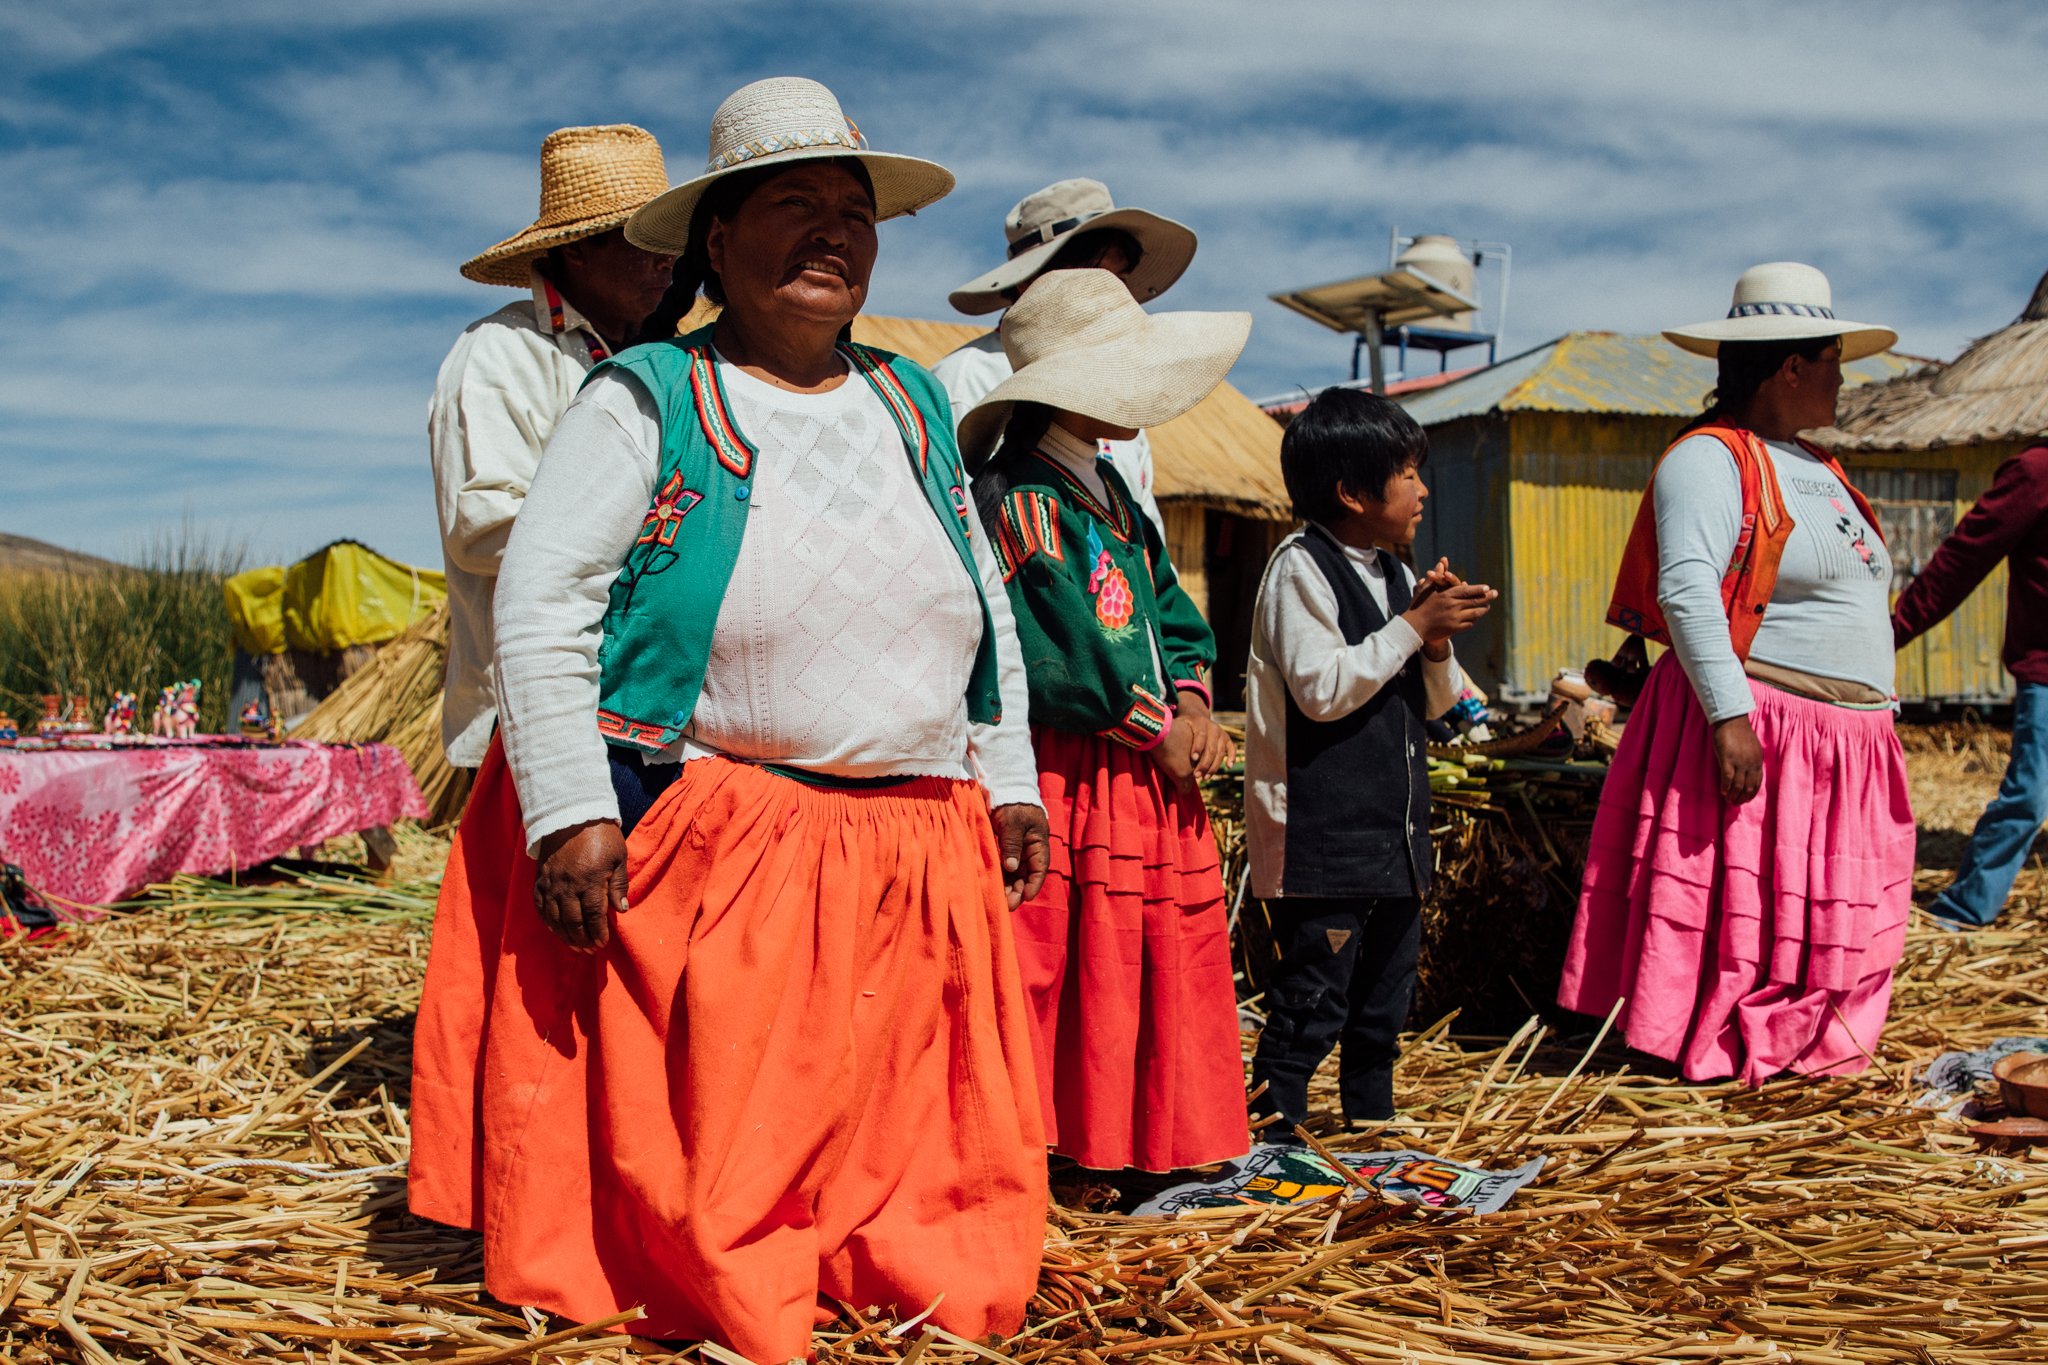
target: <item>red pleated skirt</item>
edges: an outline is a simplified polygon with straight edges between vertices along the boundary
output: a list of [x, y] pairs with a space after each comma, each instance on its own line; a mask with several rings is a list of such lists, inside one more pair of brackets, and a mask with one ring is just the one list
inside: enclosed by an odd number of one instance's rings
[[1226, 898], [1214, 839], [1200, 794], [1171, 787], [1148, 756], [1099, 737], [1037, 727], [1034, 732], [1042, 795], [1051, 825], [1051, 867], [1041, 893], [1015, 912], [1015, 938], [1030, 1009], [1044, 1128], [1052, 1149], [1091, 1168], [1165, 1171], [1237, 1157], [1249, 1148], [1243, 1066], [1229, 945]]
[[1568, 1009], [1603, 1016], [1622, 1003], [1617, 1025], [1629, 1045], [1675, 1063], [1689, 1081], [1728, 1078], [1756, 1085], [1780, 1073], [1845, 1074], [1864, 1070], [1879, 1044], [1909, 915], [1915, 833], [1902, 752], [1889, 710], [1856, 710], [1807, 699], [1752, 681], [1755, 708], [1749, 718], [1763, 752], [1763, 788], [1749, 803], [1732, 807], [1721, 796], [1711, 728], [1675, 655], [1667, 653], [1654, 667], [1605, 780], [1558, 1000]]
[[520, 812], [497, 744], [482, 767], [444, 880], [415, 1040], [410, 1205], [418, 1215], [483, 1232], [486, 1288], [496, 1297], [585, 1322], [643, 1305], [635, 1334], [711, 1339], [760, 1362], [806, 1356], [814, 1324], [835, 1315], [833, 1300], [915, 1314], [938, 1302], [929, 1321], [968, 1338], [1016, 1331], [1036, 1282], [1045, 1229], [1046, 1172], [1025, 1015], [986, 800], [979, 786], [927, 777], [882, 790], [826, 791], [725, 759], [691, 761], [629, 837], [630, 900], [605, 951], [579, 956], [553, 937], [535, 913]]

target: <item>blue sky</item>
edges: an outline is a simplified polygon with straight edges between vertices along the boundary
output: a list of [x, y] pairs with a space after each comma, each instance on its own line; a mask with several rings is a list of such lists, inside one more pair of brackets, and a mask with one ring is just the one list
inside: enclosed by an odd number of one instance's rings
[[1761, 259], [1806, 259], [1830, 273], [1841, 314], [1897, 326], [1906, 350], [1943, 357], [2012, 319], [2048, 261], [2048, 101], [2048, 8], [2023, 3], [1915, 4], [1210, 3], [1205, 0], [1041, 0], [1029, 7], [946, 0], [844, 6], [617, 2], [602, 7], [471, 0], [216, 1], [203, 7], [86, 0], [0, 10], [11, 78], [0, 91], [0, 309], [0, 528], [120, 558], [185, 525], [278, 561], [347, 535], [419, 564], [438, 565], [423, 413], [438, 362], [462, 326], [513, 296], [458, 277], [458, 262], [534, 217], [539, 139], [562, 124], [635, 121], [662, 138], [676, 180], [700, 166], [710, 112], [738, 84], [769, 74], [823, 79], [878, 147], [930, 156], [957, 171], [960, 189], [921, 216], [885, 226], [873, 310], [943, 319], [948, 289], [1000, 259], [1000, 215], [1029, 189], [1077, 173], [1197, 228], [1202, 252], [1162, 307], [1249, 309], [1256, 328], [1233, 382], [1256, 395], [1343, 377], [1348, 343], [1265, 301], [1271, 291], [1379, 269], [1390, 224], [1513, 243], [1512, 350], [1577, 327], [1641, 331], [1720, 314], [1738, 270]]

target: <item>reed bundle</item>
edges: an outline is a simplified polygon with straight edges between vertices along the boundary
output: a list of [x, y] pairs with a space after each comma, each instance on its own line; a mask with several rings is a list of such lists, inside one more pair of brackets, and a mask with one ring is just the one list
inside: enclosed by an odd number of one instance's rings
[[[1372, 1134], [1316, 1133], [1333, 1147], [1414, 1147], [1497, 1166], [1545, 1155], [1545, 1174], [1502, 1213], [1472, 1218], [1362, 1200], [1218, 1212], [1171, 1222], [1050, 1209], [1044, 1272], [1024, 1330], [1007, 1340], [964, 1342], [917, 1322], [924, 1305], [854, 1305], [817, 1339], [819, 1360], [873, 1365], [1254, 1360], [1302, 1365], [1764, 1361], [1851, 1365], [2040, 1361], [2048, 1322], [2048, 1164], [1979, 1146], [1951, 1122], [1911, 1105], [1914, 1064], [1938, 1050], [2039, 1029], [2048, 995], [2038, 911], [1994, 932], [1962, 938], [1915, 932], [1877, 1066], [1861, 1078], [1784, 1081], [1755, 1091], [1634, 1074], [1610, 1041], [1556, 1038], [1533, 1020], [1511, 1036], [1457, 1036], [1445, 1021], [1410, 1040], [1398, 1079], [1406, 1121]], [[719, 1359], [730, 1353], [627, 1340], [594, 1323], [546, 1322], [481, 1293], [479, 1239], [404, 1213], [410, 1039], [435, 883], [311, 873], [266, 887], [180, 879], [137, 910], [49, 939], [0, 945], [0, 1180], [0, 1359], [22, 1362], [327, 1362]], [[1327, 1075], [1316, 1091], [1322, 1113], [1335, 1110]]]
[[374, 658], [354, 671], [292, 730], [292, 737], [327, 742], [384, 742], [398, 749], [422, 790], [434, 825], [449, 824], [460, 812], [469, 792], [470, 772], [453, 768], [447, 761], [442, 744], [440, 717], [448, 628], [448, 609], [446, 603], [377, 650]]

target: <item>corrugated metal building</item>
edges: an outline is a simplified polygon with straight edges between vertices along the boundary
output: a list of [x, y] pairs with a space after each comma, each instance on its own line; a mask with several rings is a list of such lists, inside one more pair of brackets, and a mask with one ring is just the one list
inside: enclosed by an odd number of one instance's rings
[[[1418, 564], [1447, 554], [1459, 572], [1502, 589], [1500, 605], [1457, 646], [1461, 664], [1497, 699], [1525, 703], [1543, 697], [1556, 670], [1610, 654], [1621, 638], [1604, 620], [1617, 563], [1653, 464], [1683, 423], [1698, 412], [1715, 381], [1714, 362], [1680, 351], [1659, 337], [1578, 331], [1463, 378], [1401, 398], [1432, 438], [1427, 480], [1432, 490], [1417, 548]], [[1857, 451], [1845, 455], [1852, 476], [1876, 504], [1904, 584], [1988, 482], [1995, 460], [1966, 451], [1926, 454]], [[1899, 692], [1907, 700], [1986, 701], [2010, 695], [1998, 662], [2003, 600], [2002, 571], [1946, 623], [1901, 657]], [[1887, 352], [1843, 367], [1849, 387], [1891, 380], [1925, 363]]]
[[[1220, 653], [1214, 688], [1220, 710], [1241, 707], [1243, 667], [1248, 656], [1252, 607], [1265, 561], [1293, 524], [1278, 461], [1281, 427], [1227, 382], [1182, 417], [1149, 431], [1155, 470], [1154, 496], [1161, 507], [1169, 553], [1188, 591], [1216, 632]], [[854, 323], [855, 340], [898, 352], [926, 366], [989, 331], [981, 325], [862, 315]]]

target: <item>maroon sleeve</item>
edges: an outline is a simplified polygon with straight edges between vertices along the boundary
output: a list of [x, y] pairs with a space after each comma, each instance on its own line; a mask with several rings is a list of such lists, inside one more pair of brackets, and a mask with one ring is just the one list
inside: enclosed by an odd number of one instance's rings
[[1895, 647], [1901, 647], [1947, 617], [2011, 551], [2048, 508], [2048, 446], [2025, 451], [2001, 464], [1991, 486], [1932, 555], [1923, 571], [1902, 594], [1893, 613]]

